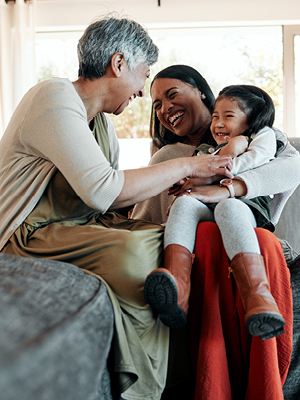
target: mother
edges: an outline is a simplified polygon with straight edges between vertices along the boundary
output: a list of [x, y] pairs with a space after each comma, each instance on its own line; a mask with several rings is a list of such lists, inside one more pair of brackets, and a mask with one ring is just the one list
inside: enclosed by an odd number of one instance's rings
[[[292, 345], [292, 300], [289, 275], [280, 243], [273, 234], [260, 228], [256, 230], [262, 253], [266, 260], [266, 267], [272, 293], [286, 321], [286, 332], [280, 337], [264, 341], [257, 337], [251, 338], [244, 328], [244, 311], [233, 279], [228, 279], [229, 260], [225, 253], [219, 231], [213, 223], [207, 222], [199, 224], [195, 248], [195, 262], [193, 267], [189, 317], [191, 356], [196, 378], [196, 388], [195, 399], [283, 399], [282, 388], [288, 371]], [[213, 93], [204, 78], [193, 68], [182, 65], [167, 67], [157, 74], [152, 82], [151, 91], [153, 106], [150, 128], [154, 143], [158, 148], [163, 147], [151, 158], [150, 165], [154, 165], [167, 160], [193, 155], [196, 146], [203, 142], [207, 143], [206, 135], [209, 129], [214, 101]], [[278, 142], [278, 152], [275, 160], [257, 169], [235, 176], [233, 183], [236, 195], [248, 198], [264, 195], [275, 195], [271, 205], [272, 221], [276, 224], [286, 201], [300, 182], [299, 173], [296, 177], [290, 172], [300, 170], [300, 160], [298, 152], [290, 145], [286, 137], [276, 129], [276, 135]], [[133, 212], [133, 218], [140, 218], [159, 223], [167, 222], [166, 211], [173, 199], [165, 190], [159, 195], [137, 205]], [[202, 186], [192, 188], [192, 195], [204, 201], [219, 201], [228, 197], [229, 193], [227, 189], [218, 185], [210, 185], [217, 177], [201, 179]]]

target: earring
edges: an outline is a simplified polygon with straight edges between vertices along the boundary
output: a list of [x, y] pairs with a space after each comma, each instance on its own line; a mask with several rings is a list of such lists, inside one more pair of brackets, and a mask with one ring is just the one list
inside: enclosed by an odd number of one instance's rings
[[206, 98], [205, 94], [202, 93], [201, 95], [201, 99], [205, 99]]

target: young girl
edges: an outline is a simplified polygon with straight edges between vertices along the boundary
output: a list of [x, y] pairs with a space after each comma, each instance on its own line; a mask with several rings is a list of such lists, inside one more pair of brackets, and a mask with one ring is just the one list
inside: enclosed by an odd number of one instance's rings
[[[204, 203], [191, 195], [189, 189], [175, 201], [171, 208], [165, 231], [164, 244], [164, 268], [155, 269], [146, 279], [144, 293], [146, 300], [157, 311], [162, 322], [169, 327], [180, 327], [186, 324], [190, 286], [190, 276], [193, 259], [193, 251], [197, 226], [200, 221], [215, 221], [220, 229], [225, 249], [231, 262], [229, 272], [233, 274], [245, 309], [245, 320], [249, 333], [254, 336], [259, 336], [265, 340], [283, 333], [285, 322], [270, 292], [263, 259], [254, 229], [256, 227], [262, 227], [274, 232], [274, 227], [270, 220], [269, 204], [271, 200], [270, 195], [249, 200], [235, 197], [232, 181], [225, 178], [218, 183], [228, 189], [229, 198], [218, 203]], [[269, 95], [258, 87], [247, 85], [233, 85], [225, 88], [219, 93], [212, 116], [211, 131], [213, 144], [201, 144], [196, 150], [196, 154], [229, 154], [234, 158], [233, 175], [237, 174], [264, 164], [273, 159], [276, 152], [276, 142], [275, 133], [271, 128], [274, 122], [275, 110], [273, 102]], [[189, 183], [182, 188], [190, 187]]]

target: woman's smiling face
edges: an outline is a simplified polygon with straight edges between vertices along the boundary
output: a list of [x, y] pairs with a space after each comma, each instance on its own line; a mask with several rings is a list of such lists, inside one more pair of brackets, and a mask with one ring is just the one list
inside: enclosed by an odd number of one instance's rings
[[195, 88], [191, 85], [176, 79], [164, 78], [158, 78], [152, 83], [151, 93], [154, 109], [159, 120], [168, 130], [181, 137], [188, 136], [190, 143], [199, 141], [203, 132], [212, 119], [209, 111], [203, 102], [201, 96], [199, 89]]

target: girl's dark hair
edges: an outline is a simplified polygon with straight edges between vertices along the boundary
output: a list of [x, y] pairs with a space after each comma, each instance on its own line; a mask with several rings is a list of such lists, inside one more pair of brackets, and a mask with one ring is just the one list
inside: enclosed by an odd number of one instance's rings
[[264, 126], [272, 127], [275, 119], [275, 107], [272, 99], [265, 91], [258, 87], [250, 85], [232, 85], [226, 87], [219, 92], [219, 95], [216, 101], [226, 97], [236, 101], [240, 109], [246, 114], [248, 128], [242, 134], [249, 137], [253, 134], [257, 134]]
[[[188, 84], [195, 88], [197, 88], [207, 97], [202, 101], [211, 113], [213, 112], [215, 101], [214, 95], [208, 84], [199, 72], [190, 66], [182, 65], [173, 65], [164, 69], [157, 73], [152, 82], [151, 87], [156, 79], [163, 78], [176, 79]], [[152, 106], [150, 124], [150, 134], [156, 147], [160, 148], [165, 145], [178, 142], [181, 139], [162, 125], [158, 119], [154, 109]], [[208, 129], [203, 136], [201, 141], [205, 139], [210, 133]]]

